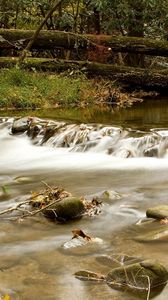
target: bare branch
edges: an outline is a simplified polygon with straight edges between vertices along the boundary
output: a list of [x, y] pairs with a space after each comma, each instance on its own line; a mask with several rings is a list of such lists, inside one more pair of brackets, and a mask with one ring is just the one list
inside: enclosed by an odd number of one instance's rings
[[21, 202], [15, 206], [7, 209], [3, 211], [0, 212], [0, 215], [3, 215], [7, 213], [12, 213], [14, 211], [19, 210], [19, 208], [23, 205], [28, 204], [30, 201], [30, 199], [26, 199], [28, 200]]

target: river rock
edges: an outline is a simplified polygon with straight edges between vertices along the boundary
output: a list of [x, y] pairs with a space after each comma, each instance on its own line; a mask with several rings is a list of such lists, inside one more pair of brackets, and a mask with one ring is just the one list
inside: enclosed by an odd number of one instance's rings
[[146, 216], [150, 218], [159, 219], [159, 220], [161, 219], [168, 218], [168, 205], [158, 205], [158, 206], [147, 209], [146, 214]]
[[149, 157], [158, 157], [158, 155], [159, 145], [155, 145], [155, 146], [149, 148], [144, 151], [144, 156]]
[[157, 287], [161, 287], [162, 285], [162, 289], [166, 284], [168, 279], [168, 272], [166, 268], [162, 265], [156, 262], [146, 260], [141, 262], [113, 269], [107, 275], [106, 281], [109, 286], [116, 289], [122, 290], [126, 290], [137, 293], [146, 293], [150, 290], [151, 291]]
[[75, 273], [75, 277], [81, 280], [86, 280], [98, 282], [102, 281], [107, 283], [111, 288], [132, 293], [144, 299], [150, 299], [155, 296], [159, 294], [163, 289], [167, 283], [168, 277], [168, 272], [166, 268], [162, 265], [160, 263], [148, 260], [143, 260], [145, 261], [137, 262], [132, 264], [126, 265], [113, 269], [107, 273], [107, 275], [100, 273], [91, 272], [86, 270], [82, 270]]
[[27, 134], [31, 139], [35, 139], [40, 132], [40, 130], [41, 132], [43, 128], [42, 125], [41, 125], [35, 124], [37, 125], [29, 126]]
[[168, 226], [164, 226], [166, 225], [162, 226], [162, 228], [157, 228], [159, 229], [152, 230], [141, 235], [136, 236], [135, 240], [139, 242], [167, 242], [168, 240]]
[[58, 221], [62, 222], [77, 218], [81, 216], [85, 211], [85, 207], [83, 202], [81, 199], [73, 197], [68, 197], [63, 199], [57, 203], [55, 203], [51, 206], [43, 210], [44, 215], [49, 218], [58, 220]]
[[25, 132], [27, 130], [28, 130], [30, 122], [31, 122], [31, 118], [29, 117], [24, 117], [22, 118], [14, 121], [14, 122], [12, 126], [12, 132], [13, 134]]

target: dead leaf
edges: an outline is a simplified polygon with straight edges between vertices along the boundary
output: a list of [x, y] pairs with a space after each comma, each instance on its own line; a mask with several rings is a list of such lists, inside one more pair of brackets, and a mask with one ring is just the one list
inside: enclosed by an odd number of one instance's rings
[[165, 225], [167, 225], [168, 223], [168, 218], [165, 218], [160, 220], [160, 224]]
[[86, 240], [89, 241], [93, 240], [92, 239], [91, 237], [87, 235], [80, 229], [75, 229], [73, 230], [72, 231], [73, 235], [72, 239], [76, 238], [81, 237]]

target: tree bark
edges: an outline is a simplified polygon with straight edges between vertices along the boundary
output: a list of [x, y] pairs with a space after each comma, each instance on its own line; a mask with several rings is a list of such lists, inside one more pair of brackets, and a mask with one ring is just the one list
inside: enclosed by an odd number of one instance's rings
[[[130, 37], [139, 37], [143, 38], [144, 36], [144, 2], [141, 0], [128, 0], [129, 8], [130, 12], [131, 12], [129, 16], [128, 35]], [[128, 65], [134, 67], [144, 67], [145, 65], [145, 59], [144, 55], [136, 54], [128, 54], [126, 57], [125, 61], [127, 64]]]
[[[157, 91], [168, 90], [168, 69], [161, 70], [136, 68], [131, 67], [105, 64], [95, 63], [84, 61], [59, 61], [50, 59], [32, 58], [28, 58], [24, 64], [23, 62], [23, 68], [30, 70], [44, 71], [51, 72], [56, 72], [58, 73], [66, 71], [71, 71], [80, 70], [86, 74], [90, 77], [94, 77], [101, 76], [104, 78], [116, 81], [128, 87], [131, 87], [132, 89], [141, 88], [149, 90], [155, 90]], [[11, 67], [16, 64], [17, 58], [8, 58], [0, 57], [0, 67]]]
[[93, 9], [94, 15], [94, 24], [95, 32], [98, 36], [101, 32], [100, 17], [100, 12], [95, 8]]
[[[161, 41], [150, 39], [131, 37], [116, 36], [98, 35], [84, 34], [86, 35], [75, 34], [70, 32], [42, 30], [34, 41], [32, 45], [32, 49], [43, 50], [58, 48], [62, 47], [66, 49], [74, 49], [77, 47], [80, 49], [86, 49], [86, 50], [90, 47], [94, 48], [98, 45], [102, 45], [112, 49], [108, 51], [121, 52], [136, 53], [154, 56], [159, 56], [168, 57], [168, 42], [163, 40]], [[29, 30], [16, 30], [0, 29], [0, 49], [20, 49], [24, 48], [27, 43], [32, 37], [35, 31]]]

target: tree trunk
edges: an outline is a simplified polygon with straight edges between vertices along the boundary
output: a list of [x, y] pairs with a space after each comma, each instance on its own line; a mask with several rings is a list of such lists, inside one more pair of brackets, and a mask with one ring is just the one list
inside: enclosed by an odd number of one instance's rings
[[77, 30], [77, 22], [79, 14], [79, 10], [80, 0], [77, 0], [76, 11], [75, 15], [74, 16], [74, 23], [73, 30], [76, 34]]
[[[131, 12], [129, 16], [128, 36], [131, 37], [138, 37], [143, 38], [144, 36], [144, 15], [143, 17], [144, 11], [144, 4], [142, 0], [136, 0], [138, 1], [133, 0], [129, 0], [128, 3], [129, 3], [130, 11]], [[144, 67], [145, 65], [145, 59], [144, 55], [134, 54], [128, 54], [126, 57], [125, 62], [126, 60], [127, 65], [135, 67]]]
[[93, 11], [94, 11], [94, 24], [95, 34], [98, 34], [99, 35], [101, 31], [100, 18], [100, 13], [95, 7]]
[[[52, 31], [42, 30], [34, 41], [32, 45], [32, 49], [43, 50], [47, 50], [56, 48], [75, 49], [75, 48], [87, 50], [89, 47], [96, 48], [97, 45], [102, 45], [106, 47], [111, 48], [112, 52], [117, 52], [134, 53], [155, 56], [159, 56], [168, 57], [168, 41], [161, 41], [150, 39], [131, 37], [116, 36], [98, 35], [83, 35], [75, 34], [70, 32], [58, 31]], [[35, 32], [31, 30], [18, 30], [0, 29], [0, 49], [21, 49], [25, 47], [27, 41], [31, 40], [32, 36]]]
[[6, 1], [7, 0], [1, 0], [0, 3], [0, 10], [1, 16], [0, 27], [3, 28], [9, 28], [9, 14], [6, 8], [7, 8]]
[[[126, 86], [134, 89], [139, 88], [143, 88], [143, 89], [160, 91], [164, 90], [168, 90], [168, 69], [161, 70], [136, 68], [105, 64], [86, 62], [88, 61], [60, 61], [49, 59], [28, 58], [26, 62], [27, 63], [23, 63], [23, 68], [31, 70], [35, 69], [39, 71], [56, 72], [72, 71], [74, 72], [80, 70], [86, 74], [90, 77], [94, 77], [101, 76], [104, 78], [116, 81]], [[6, 58], [0, 57], [0, 67], [11, 67], [16, 64], [17, 58]]]

